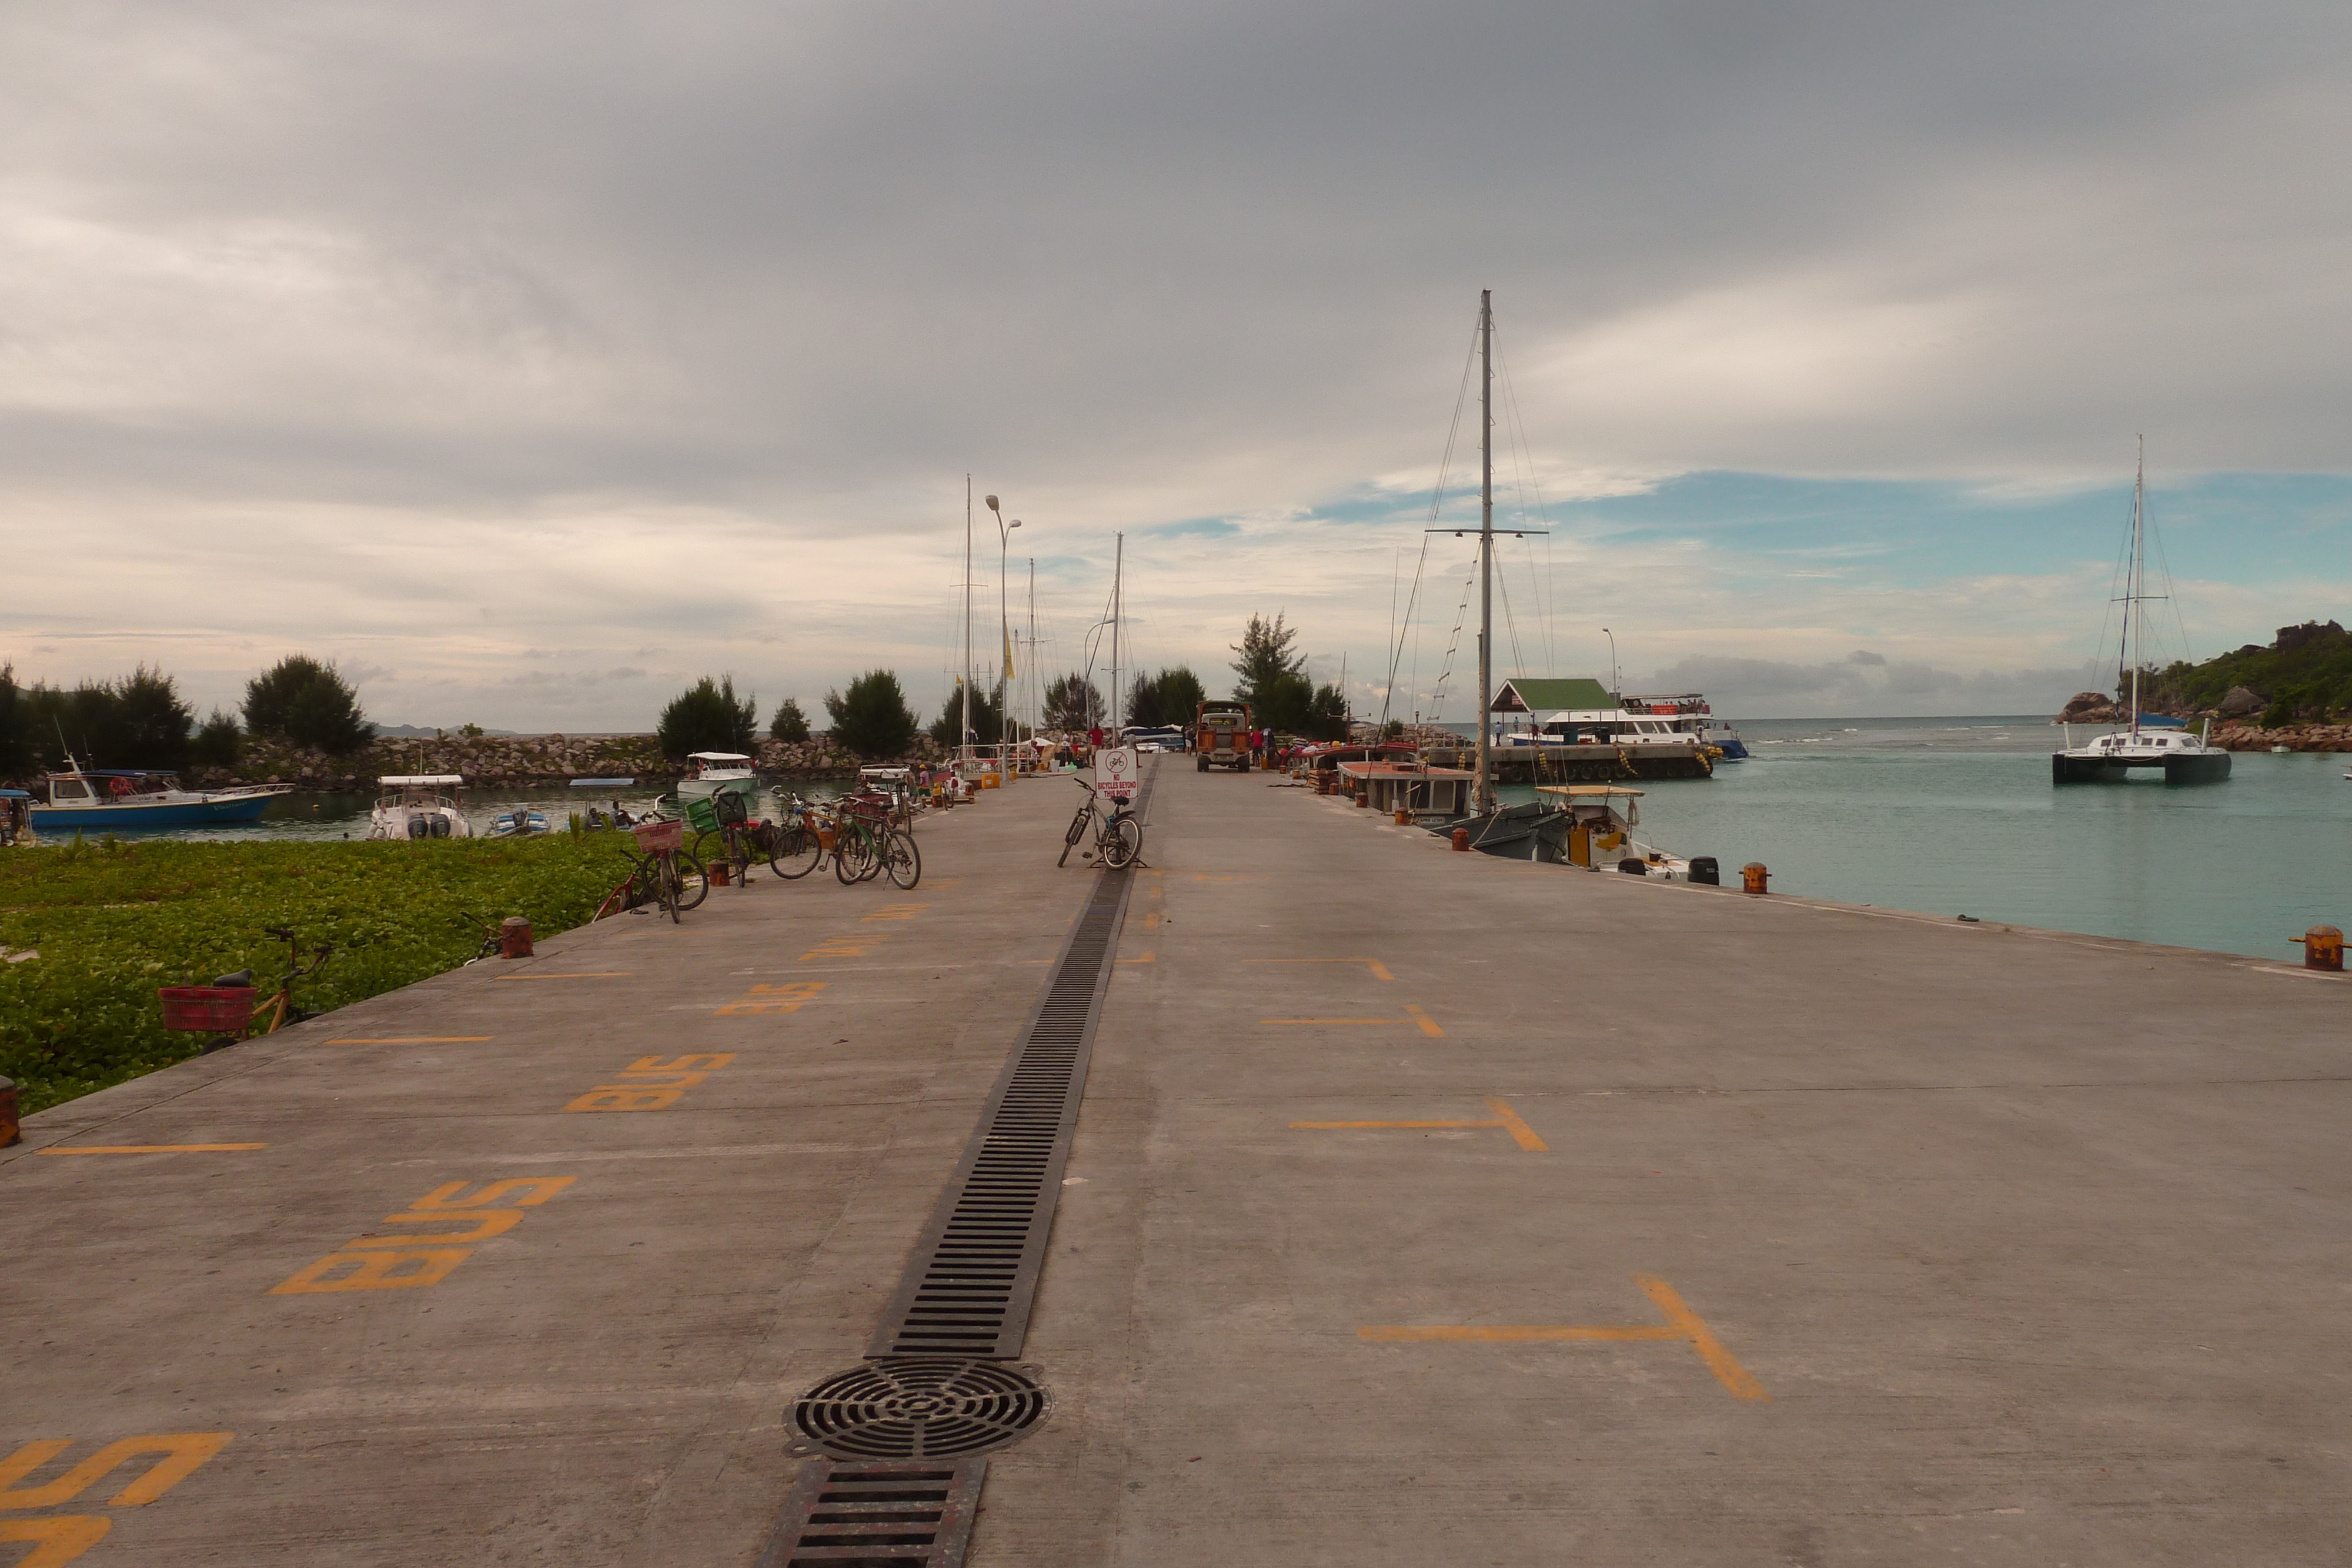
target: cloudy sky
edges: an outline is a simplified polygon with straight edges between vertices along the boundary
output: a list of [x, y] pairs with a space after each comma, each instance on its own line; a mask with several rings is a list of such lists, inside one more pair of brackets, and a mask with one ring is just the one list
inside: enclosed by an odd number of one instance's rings
[[[1748, 716], [2045, 710], [2090, 678], [2139, 434], [2178, 593], [2173, 641], [2200, 657], [2343, 609], [2352, 577], [2352, 16], [2338, 4], [1747, 3], [1003, 5], [184, 4], [9, 7], [0, 22], [0, 653], [25, 677], [68, 681], [160, 663], [205, 706], [288, 651], [337, 658], [380, 721], [531, 729], [646, 728], [664, 697], [706, 670], [808, 706], [862, 668], [891, 666], [933, 707], [956, 661], [966, 481], [1004, 497], [1019, 620], [1033, 558], [1045, 662], [1078, 661], [1125, 531], [1134, 658], [1217, 672], [1247, 612], [1285, 611], [1326, 676], [1373, 707], [1398, 647], [1397, 706], [1432, 706], [1463, 596], [1465, 542], [1422, 530], [1475, 514], [1475, 413], [1444, 465], [1480, 287], [1495, 289], [1504, 375], [1497, 507], [1546, 537], [1509, 548], [1505, 672], [1605, 673], [1610, 629], [1628, 683], [1699, 685]], [[981, 661], [996, 639], [997, 549], [980, 551]], [[1475, 701], [1456, 652], [1447, 716]]]

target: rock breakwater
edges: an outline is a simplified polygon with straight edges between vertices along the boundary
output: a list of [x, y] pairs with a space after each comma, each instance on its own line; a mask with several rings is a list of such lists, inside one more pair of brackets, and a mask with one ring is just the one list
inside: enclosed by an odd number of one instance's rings
[[[677, 779], [686, 770], [664, 758], [653, 735], [548, 736], [380, 739], [358, 753], [341, 758], [281, 742], [248, 739], [235, 768], [188, 768], [184, 779], [202, 788], [240, 783], [290, 783], [316, 789], [370, 789], [382, 775], [456, 773], [471, 783], [551, 784], [583, 777], [635, 777], [642, 781]], [[757, 762], [761, 773], [777, 779], [820, 779], [853, 777], [864, 759], [833, 746], [825, 736], [803, 742], [761, 741]], [[940, 748], [926, 736], [904, 762], [935, 760]]]

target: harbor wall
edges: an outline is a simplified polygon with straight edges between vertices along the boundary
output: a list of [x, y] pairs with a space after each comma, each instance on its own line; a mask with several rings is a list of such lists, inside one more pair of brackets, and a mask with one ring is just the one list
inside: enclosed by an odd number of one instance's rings
[[[314, 749], [278, 741], [247, 739], [235, 768], [189, 768], [182, 777], [200, 788], [235, 783], [295, 783], [312, 788], [371, 788], [380, 775], [416, 773], [460, 773], [469, 783], [558, 784], [576, 777], [613, 776], [654, 779], [676, 778], [685, 770], [663, 758], [653, 735], [549, 736], [448, 737], [445, 738], [383, 737], [347, 758], [331, 758]], [[863, 759], [820, 736], [804, 742], [759, 741], [759, 768], [772, 777], [803, 779], [853, 778]], [[919, 737], [907, 761], [933, 759], [941, 750], [928, 735]]]

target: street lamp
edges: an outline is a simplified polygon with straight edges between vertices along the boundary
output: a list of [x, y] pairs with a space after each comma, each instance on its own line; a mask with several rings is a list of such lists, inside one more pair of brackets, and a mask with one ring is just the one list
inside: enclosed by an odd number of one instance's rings
[[[1021, 520], [1015, 519], [1008, 521], [1003, 517], [998, 497], [989, 494], [985, 502], [1000, 528], [1000, 594], [1001, 658], [1009, 654], [1009, 616], [1006, 596], [1005, 571], [1010, 531], [1022, 526]], [[1004, 740], [1005, 708], [1000, 706], [1000, 744]]]
[[1608, 637], [1612, 654], [1612, 700], [1619, 702], [1622, 706], [1622, 694], [1619, 688], [1620, 684], [1618, 671], [1617, 653], [1614, 646], [1613, 634], [1608, 628], [1603, 627], [1604, 635]]

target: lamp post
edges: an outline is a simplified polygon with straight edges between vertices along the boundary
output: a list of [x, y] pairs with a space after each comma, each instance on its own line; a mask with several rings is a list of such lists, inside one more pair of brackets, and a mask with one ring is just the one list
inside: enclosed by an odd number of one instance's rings
[[[986, 497], [986, 503], [1000, 528], [1000, 596], [1001, 654], [1009, 658], [1009, 614], [1007, 606], [1005, 575], [1010, 531], [1023, 526], [1019, 519], [1007, 520], [1003, 517], [998, 497], [991, 495]], [[1004, 739], [1004, 723], [1007, 714], [1004, 703], [1010, 703], [1009, 697], [1003, 699], [1000, 708], [1000, 747]]]
[[1612, 656], [1612, 700], [1619, 702], [1622, 706], [1622, 695], [1618, 688], [1620, 684], [1618, 674], [1617, 655], [1613, 640], [1613, 634], [1609, 628], [1603, 627], [1604, 635], [1609, 639]]

